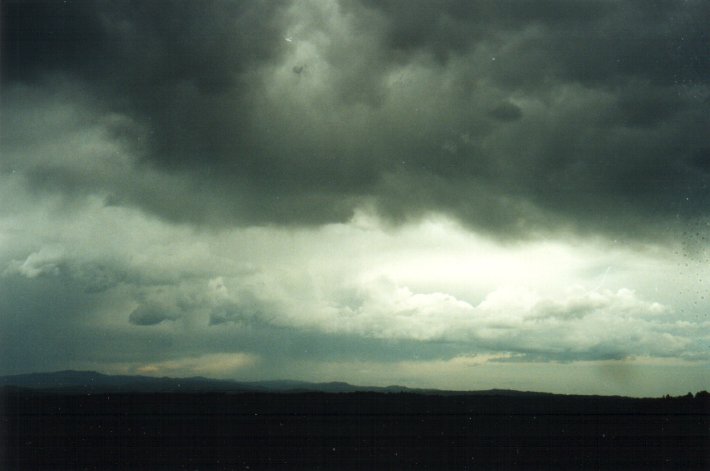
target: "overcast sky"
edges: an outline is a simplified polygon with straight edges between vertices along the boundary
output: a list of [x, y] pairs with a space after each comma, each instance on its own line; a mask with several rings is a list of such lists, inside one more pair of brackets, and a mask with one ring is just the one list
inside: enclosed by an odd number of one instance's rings
[[0, 110], [0, 374], [67, 369], [92, 369], [108, 373], [259, 379], [294, 379], [457, 389], [507, 388], [582, 393], [656, 395], [710, 390], [710, 1], [650, 1], [305, 0], [301, 1], [7, 1], [2, 2], [2, 54]]

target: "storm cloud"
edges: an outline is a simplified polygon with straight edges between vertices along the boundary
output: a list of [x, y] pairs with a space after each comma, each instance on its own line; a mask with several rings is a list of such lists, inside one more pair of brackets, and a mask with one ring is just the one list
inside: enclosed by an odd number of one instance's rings
[[[422, 2], [148, 2], [72, 2], [5, 2], [3, 63], [5, 120], [21, 112], [34, 88], [53, 89], [48, 101], [32, 108], [46, 118], [55, 107], [71, 107], [61, 114], [63, 127], [82, 119], [106, 121], [114, 142], [130, 140], [130, 166], [117, 175], [78, 174], [79, 169], [43, 163], [28, 169], [13, 161], [14, 168], [33, 177], [32, 184], [63, 192], [88, 191], [104, 195], [113, 203], [134, 205], [174, 221], [213, 225], [285, 224], [308, 225], [348, 221], [357, 208], [368, 207], [396, 223], [435, 212], [448, 214], [477, 230], [515, 237], [559, 230], [587, 231], [623, 236], [668, 237], [706, 220], [708, 174], [703, 157], [710, 145], [707, 138], [710, 62], [706, 54], [709, 7], [703, 2]], [[35, 136], [16, 136], [11, 125], [4, 138], [7, 153], [28, 146]], [[178, 180], [180, 191], [147, 189], [167, 178]], [[76, 109], [77, 94], [82, 97], [86, 109]], [[129, 157], [90, 156], [118, 161]], [[141, 175], [154, 171], [156, 182]]]
[[[16, 372], [73, 367], [148, 374], [205, 374], [252, 379], [294, 378], [452, 387], [514, 387], [569, 391], [664, 393], [670, 388], [707, 387], [698, 373], [707, 370], [710, 209], [710, 58], [708, 54], [710, 5], [703, 1], [499, 1], [351, 0], [158, 2], [69, 0], [65, 1], [2, 1], [2, 82], [0, 126], [0, 293], [1, 371]], [[636, 367], [648, 373], [644, 380], [600, 386], [591, 379]]]

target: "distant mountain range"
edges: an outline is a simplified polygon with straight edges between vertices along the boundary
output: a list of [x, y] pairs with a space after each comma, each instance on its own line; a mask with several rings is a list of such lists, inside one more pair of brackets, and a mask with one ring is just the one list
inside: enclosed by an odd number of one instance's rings
[[549, 393], [527, 392], [495, 389], [480, 391], [452, 391], [432, 389], [420, 389], [394, 385], [384, 387], [352, 385], [344, 382], [329, 382], [317, 383], [288, 380], [281, 380], [246, 382], [198, 377], [175, 378], [169, 377], [155, 377], [135, 375], [108, 375], [93, 371], [83, 371], [68, 370], [62, 371], [0, 376], [0, 387], [6, 387], [72, 393], [96, 393], [115, 392], [161, 393], [170, 392], [197, 393], [287, 393], [314, 392], [335, 393], [373, 392], [384, 393], [404, 393], [438, 395], [461, 395], [530, 396], [553, 396]]

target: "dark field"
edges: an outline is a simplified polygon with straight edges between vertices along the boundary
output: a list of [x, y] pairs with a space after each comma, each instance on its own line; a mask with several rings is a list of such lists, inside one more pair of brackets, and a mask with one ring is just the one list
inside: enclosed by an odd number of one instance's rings
[[47, 470], [274, 469], [338, 470], [343, 469], [563, 469], [631, 469], [646, 470], [710, 468], [708, 398], [638, 399], [595, 397], [547, 396], [518, 397], [356, 393], [340, 394], [314, 393], [292, 394], [53, 394], [10, 390], [3, 395], [3, 409], [0, 423], [2, 470]]

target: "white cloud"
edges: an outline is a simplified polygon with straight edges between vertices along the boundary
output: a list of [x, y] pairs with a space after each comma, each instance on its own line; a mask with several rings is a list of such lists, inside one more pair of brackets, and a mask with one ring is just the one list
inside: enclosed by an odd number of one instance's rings
[[489, 293], [476, 305], [442, 292], [417, 292], [383, 277], [365, 282], [348, 278], [323, 284], [291, 272], [270, 272], [270, 276], [232, 280], [233, 287], [229, 289], [222, 278], [208, 282], [214, 323], [233, 322], [237, 323], [264, 322], [271, 325], [321, 333], [353, 335], [375, 339], [458, 342], [497, 352], [514, 351], [531, 355], [559, 359], [623, 357], [630, 355], [668, 356], [681, 354], [691, 345], [694, 334], [691, 325], [673, 324], [673, 309], [657, 302], [647, 300], [627, 288], [590, 290], [574, 288], [551, 293], [543, 293], [527, 287], [503, 287]]
[[[455, 357], [468, 358], [474, 353], [496, 357], [513, 354], [538, 362], [637, 357], [706, 360], [708, 299], [702, 299], [704, 285], [699, 279], [710, 279], [707, 264], [672, 253], [674, 248], [651, 246], [622, 247], [608, 241], [567, 238], [502, 245], [470, 232], [441, 216], [396, 228], [386, 226], [364, 209], [349, 223], [310, 228], [255, 227], [202, 231], [160, 220], [130, 207], [105, 205], [101, 197], [86, 195], [60, 211], [52, 195], [32, 195], [16, 175], [0, 175], [0, 193], [15, 198], [0, 200], [0, 261], [4, 266], [3, 283], [15, 275], [33, 281], [60, 273], [73, 281], [65, 286], [84, 290], [72, 296], [90, 296], [92, 311], [83, 314], [92, 328], [145, 338], [154, 335], [168, 346], [172, 337], [198, 335], [203, 345], [191, 345], [195, 358], [215, 352], [209, 340], [263, 325], [300, 335], [357, 337], [363, 342], [418, 341], [425, 357], [439, 341], [450, 345]], [[190, 371], [198, 369], [198, 364], [180, 369], [174, 364], [161, 366], [166, 371]], [[149, 369], [165, 360], [145, 358]], [[160, 358], [181, 356], [176, 352], [166, 352]], [[278, 371], [274, 361], [265, 373]]]
[[7, 267], [4, 274], [19, 274], [28, 278], [33, 278], [44, 275], [58, 275], [60, 272], [60, 266], [64, 260], [65, 256], [65, 250], [60, 246], [44, 246], [39, 251], [29, 254], [25, 260], [12, 260]]
[[414, 293], [410, 289], [382, 282], [381, 286], [367, 287], [361, 293], [360, 303], [356, 308], [345, 306], [339, 310], [335, 319], [324, 328], [330, 331], [352, 333], [379, 338], [438, 340], [481, 343], [496, 350], [549, 353], [571, 352], [603, 355], [607, 354], [632, 353], [638, 348], [649, 349], [652, 354], [664, 354], [679, 353], [688, 343], [687, 333], [673, 335], [665, 332], [661, 315], [669, 312], [667, 308], [655, 302], [645, 301], [628, 289], [587, 292], [576, 290], [547, 297], [529, 289], [502, 288], [492, 292], [475, 306], [443, 293]]

